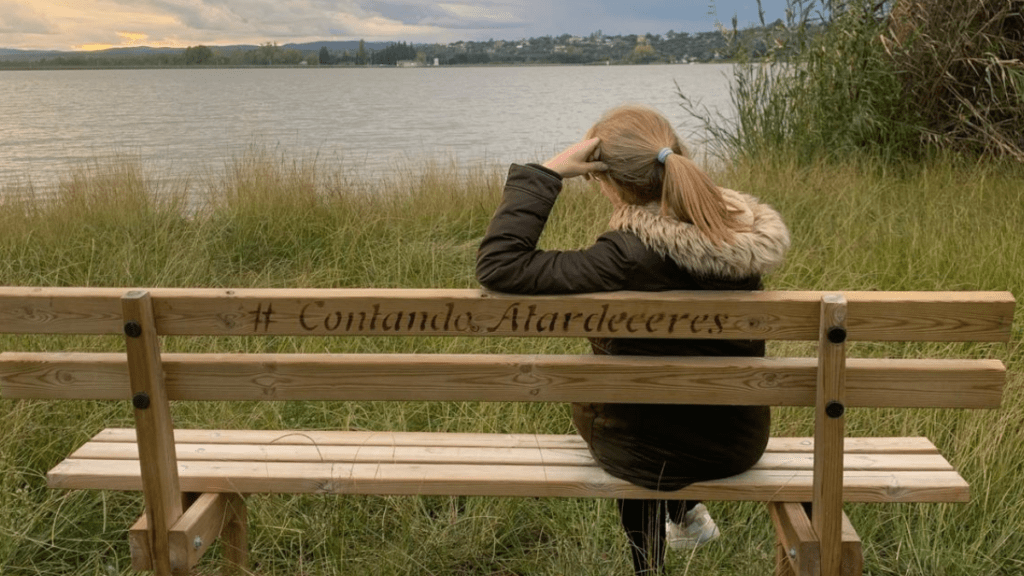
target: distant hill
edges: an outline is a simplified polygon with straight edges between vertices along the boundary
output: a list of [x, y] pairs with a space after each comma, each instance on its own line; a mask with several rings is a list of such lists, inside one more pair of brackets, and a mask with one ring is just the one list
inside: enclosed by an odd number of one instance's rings
[[[119, 47], [93, 51], [26, 50], [7, 48], [0, 48], [0, 60], [17, 61], [32, 61], [44, 58], [53, 58], [61, 56], [84, 55], [113, 57], [149, 54], [175, 54], [183, 52], [185, 48], [173, 48], [139, 46], [135, 47]], [[332, 52], [355, 51], [359, 48], [359, 40], [354, 41], [327, 41], [300, 43], [292, 43], [281, 45], [282, 48], [298, 50], [304, 52], [313, 52], [325, 47]], [[257, 49], [259, 45], [207, 45], [214, 51], [220, 53], [227, 53], [237, 51], [245, 51]], [[368, 50], [381, 50], [396, 42], [366, 42], [364, 47]]]
[[47, 58], [65, 57], [79, 55], [102, 56], [110, 57], [129, 56], [144, 54], [157, 54], [161, 53], [172, 54], [181, 53], [184, 49], [176, 48], [157, 48], [141, 46], [139, 47], [124, 47], [93, 51], [22, 50], [18, 49], [0, 48], [0, 60], [7, 61], [34, 61]]
[[58, 56], [63, 53], [56, 51], [24, 50], [0, 48], [0, 60], [15, 61], [32, 61], [44, 58], [49, 58]]

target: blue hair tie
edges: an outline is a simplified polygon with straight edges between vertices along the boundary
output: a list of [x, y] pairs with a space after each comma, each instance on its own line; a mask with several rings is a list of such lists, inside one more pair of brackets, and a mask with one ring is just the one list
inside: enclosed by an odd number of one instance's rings
[[657, 157], [658, 161], [663, 164], [665, 163], [667, 157], [674, 153], [670, 147], [666, 147], [661, 149]]

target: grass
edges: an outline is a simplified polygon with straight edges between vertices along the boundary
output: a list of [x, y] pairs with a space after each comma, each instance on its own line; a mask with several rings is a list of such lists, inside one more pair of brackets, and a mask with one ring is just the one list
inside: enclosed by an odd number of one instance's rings
[[[312, 160], [291, 160], [254, 150], [219, 175], [161, 185], [148, 179], [145, 167], [129, 159], [87, 166], [67, 176], [49, 201], [0, 194], [0, 276], [7, 285], [310, 287], [476, 287], [472, 270], [476, 247], [499, 198], [502, 174], [496, 170], [463, 171], [442, 163], [409, 170], [368, 187]], [[857, 160], [827, 164], [791, 161], [780, 154], [741, 161], [716, 175], [721, 184], [756, 194], [777, 207], [791, 227], [794, 243], [787, 265], [766, 280], [770, 289], [1011, 290], [1019, 300], [1024, 292], [1024, 167], [995, 161], [968, 162], [949, 157], [895, 169], [888, 163]], [[251, 496], [250, 501], [252, 568], [257, 575], [401, 575], [628, 574], [630, 563], [612, 503], [599, 500], [328, 496]], [[847, 505], [847, 510], [865, 542], [866, 573], [881, 575], [1024, 574], [1024, 486], [1018, 481], [1024, 471], [1022, 314], [1019, 307], [1009, 346], [885, 345], [853, 347], [858, 355], [993, 355], [1007, 362], [1010, 372], [1003, 408], [997, 411], [915, 410], [859, 410], [850, 412], [848, 428], [857, 435], [928, 435], [973, 485], [969, 504]], [[0, 401], [0, 573], [5, 575], [130, 574], [125, 530], [143, 510], [139, 494], [47, 490], [44, 472], [103, 426], [131, 426], [131, 412], [123, 403]], [[566, 406], [472, 403], [180, 403], [173, 408], [178, 426], [386, 429], [564, 433], [572, 430]], [[670, 555], [669, 574], [763, 575], [775, 562], [770, 522], [762, 504], [709, 503], [723, 531], [722, 539], [694, 554]], [[355, 339], [166, 339], [167, 350], [216, 351], [240, 347], [288, 351], [311, 350], [580, 352], [586, 344], [575, 340]], [[561, 197], [542, 242], [548, 249], [584, 246], [603, 230], [609, 211], [601, 195], [583, 183], [572, 183]], [[115, 338], [2, 336], [0, 349], [116, 350], [124, 344]], [[809, 434], [811, 422], [808, 410], [779, 409], [774, 424], [776, 434]], [[772, 345], [773, 355], [807, 352], [805, 343]], [[200, 565], [199, 574], [214, 574], [220, 552], [215, 548]]]

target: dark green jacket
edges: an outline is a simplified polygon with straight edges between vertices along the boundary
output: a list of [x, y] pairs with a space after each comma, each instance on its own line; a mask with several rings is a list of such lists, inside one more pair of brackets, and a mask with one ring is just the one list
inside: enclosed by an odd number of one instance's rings
[[[749, 196], [723, 189], [724, 196], [743, 210], [741, 217], [750, 227], [727, 246], [715, 246], [693, 226], [661, 215], [658, 206], [626, 206], [616, 210], [606, 231], [589, 247], [572, 251], [540, 251], [535, 246], [563, 184], [558, 175], [538, 165], [511, 166], [501, 203], [492, 219], [477, 255], [477, 277], [483, 286], [494, 291], [524, 294], [584, 293], [623, 290], [654, 291], [679, 290], [755, 290], [761, 288], [761, 275], [781, 264], [789, 244], [788, 232], [777, 212]], [[770, 415], [767, 407], [628, 404], [590, 404], [573, 406], [573, 420], [599, 463], [614, 475], [650, 488], [676, 490], [696, 481], [733, 475], [746, 469], [759, 459], [767, 441]], [[616, 338], [591, 340], [595, 354], [763, 356], [763, 341], [746, 341]]]

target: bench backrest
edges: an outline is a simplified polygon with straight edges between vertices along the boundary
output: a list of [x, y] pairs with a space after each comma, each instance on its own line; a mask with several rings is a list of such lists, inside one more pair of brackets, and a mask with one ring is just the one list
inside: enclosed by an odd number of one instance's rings
[[[153, 322], [144, 328], [162, 336], [340, 336], [611, 337], [795, 340], [821, 341], [822, 292], [708, 292], [616, 293], [561, 296], [512, 296], [473, 290], [404, 290], [154, 289], [147, 291]], [[180, 400], [438, 400], [649, 402], [813, 406], [818, 384], [818, 358], [684, 358], [455, 354], [389, 355], [359, 354], [187, 354], [159, 353], [168, 399]], [[1008, 341], [1015, 299], [1007, 292], [845, 292], [846, 315], [834, 324], [845, 329], [845, 341]], [[1001, 361], [988, 359], [850, 359], [845, 364], [846, 406], [997, 408], [1006, 372]], [[0, 393], [5, 398], [130, 399], [128, 359], [123, 353], [34, 353], [5, 351], [0, 359]], [[0, 334], [125, 334], [123, 299], [130, 290], [111, 288], [0, 288]]]

